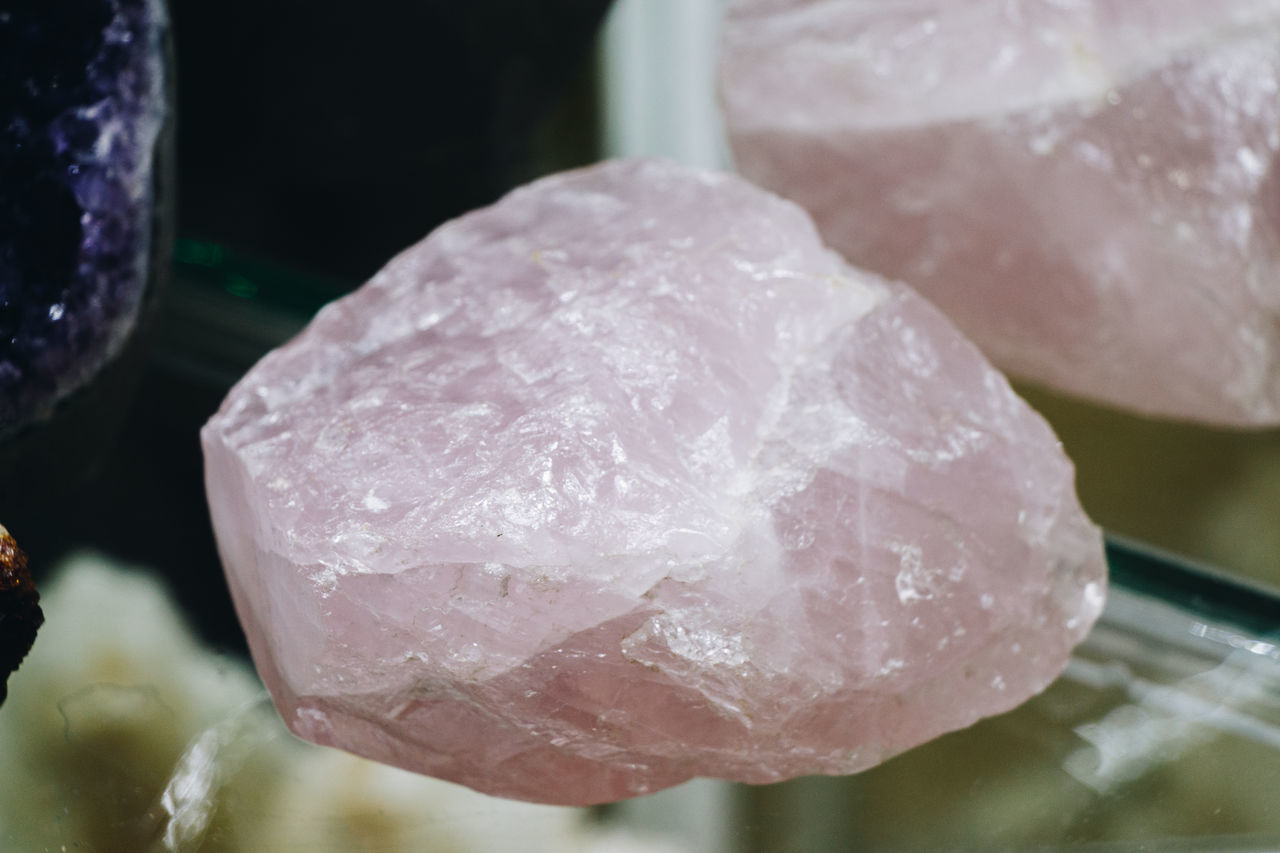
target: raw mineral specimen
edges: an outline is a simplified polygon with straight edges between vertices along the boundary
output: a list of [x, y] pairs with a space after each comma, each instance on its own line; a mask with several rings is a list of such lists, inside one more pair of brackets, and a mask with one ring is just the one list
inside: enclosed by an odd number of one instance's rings
[[824, 237], [853, 263], [911, 283], [943, 309], [996, 363], [1011, 373], [1142, 413], [1234, 425], [1280, 424], [1280, 3], [1275, 0], [1158, 3], [1105, 0], [1002, 2], [813, 2], [809, 0], [738, 0], [729, 11], [724, 34], [723, 93], [736, 161], [745, 175], [801, 203], [813, 214]]
[[146, 284], [153, 223], [153, 153], [164, 115], [163, 39], [165, 16], [160, 0], [45, 0], [4, 5], [0, 14], [0, 270], [0, 436], [49, 415], [56, 403], [94, 376], [119, 351], [135, 323]]
[[752, 782], [859, 771], [923, 741], [1014, 706], [1050, 683], [1101, 610], [1105, 580], [1100, 537], [1076, 503], [1072, 468], [1049, 429], [941, 314], [908, 289], [852, 269], [823, 247], [802, 210], [737, 178], [645, 161], [621, 161], [545, 179], [443, 227], [399, 256], [359, 291], [325, 308], [299, 337], [260, 361], [233, 390], [202, 432], [209, 503], [232, 593], [258, 667], [286, 722], [299, 736], [505, 796], [569, 805], [644, 794], [702, 774]]
[[39, 627], [43, 624], [44, 616], [39, 604], [39, 596], [29, 571], [26, 556], [6, 528], [0, 524], [0, 705], [7, 699], [7, 677], [17, 669], [33, 645]]

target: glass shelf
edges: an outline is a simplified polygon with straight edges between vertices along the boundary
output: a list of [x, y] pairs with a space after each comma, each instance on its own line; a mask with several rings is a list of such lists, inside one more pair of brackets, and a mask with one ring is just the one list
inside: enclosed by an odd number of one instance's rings
[[1280, 817], [1273, 805], [1280, 777], [1280, 598], [1272, 591], [1173, 560], [1132, 543], [1108, 542], [1112, 586], [1105, 613], [1056, 683], [1021, 708], [927, 744], [860, 775], [844, 779], [808, 779], [746, 791], [741, 849], [752, 850], [1265, 850], [1280, 849]]

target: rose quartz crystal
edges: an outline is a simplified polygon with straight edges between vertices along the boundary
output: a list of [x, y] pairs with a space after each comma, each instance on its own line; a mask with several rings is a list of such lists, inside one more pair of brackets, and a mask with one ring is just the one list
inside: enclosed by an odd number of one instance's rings
[[1100, 536], [1076, 504], [1072, 468], [1050, 431], [943, 316], [908, 289], [853, 270], [824, 247], [801, 209], [733, 177], [632, 160], [547, 178], [443, 227], [398, 257], [359, 291], [324, 309], [298, 338], [266, 357], [239, 383], [203, 431], [208, 493], [222, 558], [253, 655], [286, 723], [301, 736], [502, 796], [577, 805], [644, 794], [700, 774], [763, 783], [808, 773], [848, 773], [1023, 701], [1054, 679], [1101, 609], [1105, 579]]
[[722, 68], [723, 95], [737, 164], [745, 175], [807, 207], [828, 242], [856, 264], [908, 282], [934, 301], [1005, 370], [1029, 379], [1148, 414], [1235, 425], [1280, 424], [1280, 5], [1280, 0], [1030, 0], [1026, 2], [866, 0], [737, 0], [726, 21]]

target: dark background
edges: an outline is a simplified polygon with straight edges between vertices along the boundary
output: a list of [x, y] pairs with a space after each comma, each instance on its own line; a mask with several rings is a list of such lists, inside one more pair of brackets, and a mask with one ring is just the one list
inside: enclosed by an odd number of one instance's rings
[[445, 219], [496, 199], [502, 192], [552, 167], [592, 159], [592, 128], [590, 122], [566, 117], [590, 98], [582, 78], [595, 34], [609, 0], [388, 0], [359, 4], [297, 0], [206, 2], [176, 0], [171, 11], [178, 44], [179, 99], [180, 220], [183, 233], [222, 241], [309, 272], [363, 282], [390, 257]]
[[317, 306], [364, 281], [392, 256], [447, 219], [488, 202], [533, 177], [596, 159], [594, 42], [609, 0], [389, 0], [360, 4], [295, 0], [172, 1], [171, 12], [175, 61], [174, 179], [164, 181], [162, 210], [176, 215], [177, 261], [155, 271], [153, 308], [130, 347], [110, 371], [64, 404], [54, 418], [15, 437], [0, 453], [5, 486], [0, 493], [0, 518], [27, 553], [38, 584], [64, 553], [88, 545], [157, 571], [168, 580], [205, 639], [223, 648], [244, 648], [214, 548], [204, 497], [198, 431], [236, 378], [269, 348], [300, 327]]

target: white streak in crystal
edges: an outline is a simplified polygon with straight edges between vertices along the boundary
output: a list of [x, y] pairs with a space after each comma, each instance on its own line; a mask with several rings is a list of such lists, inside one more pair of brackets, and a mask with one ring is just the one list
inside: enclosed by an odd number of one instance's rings
[[905, 668], [905, 661], [900, 658], [892, 658], [887, 660], [878, 671], [876, 675], [883, 676], [888, 676]]
[[363, 498], [363, 504], [364, 508], [372, 512], [383, 512], [390, 508], [390, 504], [384, 500], [378, 497], [370, 490]]
[[1241, 146], [1237, 151], [1236, 160], [1244, 171], [1247, 176], [1254, 179], [1258, 179], [1264, 176], [1266, 169], [1264, 161], [1250, 148]]
[[934, 582], [933, 573], [925, 569], [922, 549], [918, 544], [891, 543], [889, 547], [899, 558], [900, 569], [895, 578], [895, 589], [900, 602], [906, 604], [915, 601], [932, 599]]
[[692, 472], [710, 474], [718, 471], [731, 470], [735, 464], [732, 453], [732, 442], [730, 434], [728, 416], [720, 418], [690, 444], [686, 457], [686, 462]]

